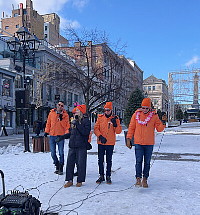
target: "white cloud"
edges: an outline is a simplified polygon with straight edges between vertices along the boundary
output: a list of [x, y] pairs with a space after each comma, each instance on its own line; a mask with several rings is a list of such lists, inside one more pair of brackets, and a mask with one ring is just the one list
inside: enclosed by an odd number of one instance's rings
[[79, 10], [83, 10], [81, 9], [85, 7], [85, 6], [88, 2], [88, 0], [73, 0], [73, 6], [79, 9]]
[[62, 17], [60, 17], [61, 23], [60, 28], [61, 26], [61, 30], [65, 30], [66, 29], [64, 28], [71, 27], [75, 29], [80, 28], [80, 26], [81, 26], [79, 22], [75, 20], [69, 20]]
[[192, 64], [196, 64], [200, 61], [200, 57], [198, 56], [193, 56], [189, 61], [185, 63], [185, 66], [191, 66]]

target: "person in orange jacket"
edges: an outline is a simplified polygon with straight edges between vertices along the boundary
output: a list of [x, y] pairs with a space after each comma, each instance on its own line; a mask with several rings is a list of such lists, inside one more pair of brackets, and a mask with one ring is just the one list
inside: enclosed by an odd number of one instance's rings
[[[136, 167], [136, 182], [135, 186], [139, 187], [142, 186], [147, 188], [148, 186], [147, 180], [149, 176], [151, 156], [152, 156], [153, 148], [155, 141], [155, 129], [159, 132], [163, 131], [165, 127], [166, 121], [166, 116], [164, 117], [163, 115], [162, 121], [161, 121], [156, 113], [152, 110], [151, 105], [151, 99], [149, 98], [144, 98], [141, 104], [141, 108], [137, 110], [136, 111], [132, 116], [128, 129], [126, 146], [130, 149], [132, 148], [131, 141], [132, 137], [134, 137], [135, 150], [136, 162], [135, 169]], [[143, 158], [144, 160], [144, 167], [142, 172], [142, 168]], [[142, 178], [143, 175], [143, 180]]]
[[[45, 132], [44, 136], [50, 135], [50, 149], [53, 162], [56, 168], [56, 170], [54, 173], [62, 175], [63, 174], [64, 158], [64, 139], [58, 142], [54, 141], [60, 136], [69, 133], [70, 124], [69, 122], [69, 118], [68, 114], [64, 108], [64, 102], [60, 101], [59, 101], [56, 108], [52, 109], [49, 114], [48, 117], [46, 125]], [[59, 157], [59, 161], [56, 153], [56, 144], [58, 145]]]
[[94, 127], [94, 132], [97, 137], [98, 149], [98, 157], [99, 175], [100, 175], [96, 183], [100, 183], [104, 181], [105, 181], [104, 172], [104, 156], [106, 153], [106, 161], [107, 165], [106, 172], [106, 178], [107, 184], [112, 184], [111, 177], [112, 157], [115, 143], [116, 141], [116, 134], [120, 134], [122, 132], [122, 128], [120, 124], [120, 121], [118, 117], [112, 115], [112, 102], [106, 102], [105, 106], [104, 107], [104, 114], [100, 114], [98, 117]]

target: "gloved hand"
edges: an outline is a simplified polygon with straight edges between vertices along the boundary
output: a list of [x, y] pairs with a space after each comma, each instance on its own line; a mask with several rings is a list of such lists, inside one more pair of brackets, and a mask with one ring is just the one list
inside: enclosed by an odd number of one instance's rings
[[127, 138], [126, 141], [126, 145], [130, 150], [132, 148], [131, 139]]
[[102, 144], [106, 144], [107, 140], [106, 138], [101, 135], [99, 136], [99, 140]]
[[70, 123], [74, 126], [78, 124], [78, 120], [74, 120]]
[[79, 116], [77, 115], [76, 114], [74, 118], [76, 119], [74, 120], [79, 120]]
[[164, 126], [165, 124], [166, 126], [167, 116], [166, 114], [163, 114], [161, 120]]
[[63, 118], [63, 114], [59, 114], [59, 118], [61, 122]]
[[44, 135], [44, 137], [48, 137], [46, 136], [50, 134], [45, 132]]
[[71, 133], [69, 133], [59, 136], [57, 136], [57, 139], [56, 137], [55, 142], [60, 142], [62, 140], [71, 138], [70, 137]]
[[117, 127], [117, 124], [116, 119], [119, 117], [116, 116], [114, 117], [110, 120], [112, 122], [113, 126], [113, 127]]

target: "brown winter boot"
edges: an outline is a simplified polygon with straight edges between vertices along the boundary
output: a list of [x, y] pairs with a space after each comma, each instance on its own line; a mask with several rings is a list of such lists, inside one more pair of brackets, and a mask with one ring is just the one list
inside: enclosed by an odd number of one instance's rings
[[142, 186], [141, 182], [141, 178], [139, 177], [137, 177], [136, 180], [135, 186], [137, 187], [141, 187]]
[[82, 186], [82, 182], [77, 182], [76, 187], [81, 187]]
[[68, 181], [64, 186], [64, 188], [67, 188], [73, 185], [73, 182], [72, 181]]
[[144, 188], [148, 188], [147, 178], [143, 177], [142, 184], [142, 185]]

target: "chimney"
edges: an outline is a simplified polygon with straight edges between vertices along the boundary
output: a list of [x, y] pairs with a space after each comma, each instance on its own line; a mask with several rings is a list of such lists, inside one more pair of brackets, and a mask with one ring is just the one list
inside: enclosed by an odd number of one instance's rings
[[81, 47], [81, 42], [75, 42], [74, 45], [74, 47]]
[[92, 41], [88, 41], [88, 46], [92, 47], [90, 46], [92, 46]]

